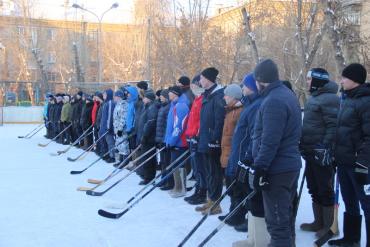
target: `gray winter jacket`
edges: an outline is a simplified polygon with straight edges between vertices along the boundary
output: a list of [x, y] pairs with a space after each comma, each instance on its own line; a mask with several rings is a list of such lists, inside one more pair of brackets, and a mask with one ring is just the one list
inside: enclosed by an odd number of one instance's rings
[[338, 89], [338, 85], [334, 82], [329, 82], [323, 87], [311, 94], [311, 97], [307, 101], [305, 105], [301, 141], [301, 151], [308, 154], [319, 145], [322, 145], [327, 148], [332, 148], [335, 138], [337, 119], [337, 115], [339, 110], [340, 100], [337, 95]]

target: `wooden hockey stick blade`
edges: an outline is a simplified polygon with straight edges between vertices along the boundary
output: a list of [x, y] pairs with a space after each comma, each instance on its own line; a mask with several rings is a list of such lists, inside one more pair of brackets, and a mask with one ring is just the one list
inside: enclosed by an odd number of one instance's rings
[[89, 191], [93, 188], [81, 186], [77, 188], [77, 191]]
[[88, 179], [87, 182], [91, 184], [99, 184], [103, 183], [103, 180], [92, 179]]

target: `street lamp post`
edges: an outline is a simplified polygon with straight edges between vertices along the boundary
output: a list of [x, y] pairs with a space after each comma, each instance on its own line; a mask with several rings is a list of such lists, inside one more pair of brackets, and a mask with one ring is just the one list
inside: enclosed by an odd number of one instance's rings
[[119, 5], [118, 3], [114, 3], [111, 7], [102, 13], [101, 16], [99, 16], [95, 13], [90, 10], [83, 7], [77, 4], [73, 4], [72, 7], [78, 9], [80, 9], [89, 13], [93, 15], [97, 18], [98, 22], [98, 33], [97, 40], [98, 60], [98, 82], [102, 82], [102, 51], [101, 46], [102, 34], [102, 21], [105, 14], [109, 11], [113, 9], [118, 7]]

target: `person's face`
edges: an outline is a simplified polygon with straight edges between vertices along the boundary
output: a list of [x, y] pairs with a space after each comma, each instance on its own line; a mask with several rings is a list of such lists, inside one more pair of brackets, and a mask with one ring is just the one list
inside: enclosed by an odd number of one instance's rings
[[114, 102], [118, 102], [122, 99], [120, 97], [116, 96], [114, 96]]
[[143, 103], [146, 104], [150, 103], [151, 101], [151, 100], [145, 97], [143, 99]]
[[77, 94], [76, 99], [77, 97], [77, 100], [81, 99], [81, 96]]
[[161, 95], [160, 94], [160, 98], [159, 96], [161, 102], [163, 103], [167, 102], [167, 98]]
[[243, 95], [246, 96], [252, 95], [254, 92], [246, 86], [244, 84], [242, 90], [243, 91]]
[[170, 101], [173, 101], [177, 99], [179, 97], [177, 95], [171, 92], [169, 92], [169, 97]]
[[230, 105], [236, 102], [235, 98], [231, 97], [227, 95], [226, 96], [225, 94], [224, 99], [226, 103], [226, 105]]
[[68, 103], [70, 101], [68, 96], [64, 96], [63, 102], [66, 103]]
[[258, 81], [256, 81], [257, 88], [259, 92], [266, 88], [267, 87], [267, 83], [263, 83]]
[[182, 87], [183, 86], [180, 82], [176, 81], [175, 84], [177, 86]]
[[105, 91], [103, 94], [103, 99], [106, 100], [107, 99], [107, 95]]
[[361, 84], [359, 84], [345, 77], [342, 77], [340, 82], [341, 84], [343, 89], [346, 90], [350, 90], [354, 88], [355, 88]]
[[311, 88], [312, 78], [313, 77], [306, 77], [306, 82], [308, 90], [309, 89]]
[[211, 82], [202, 75], [200, 77], [200, 83], [202, 87], [202, 88], [207, 89], [210, 87]]

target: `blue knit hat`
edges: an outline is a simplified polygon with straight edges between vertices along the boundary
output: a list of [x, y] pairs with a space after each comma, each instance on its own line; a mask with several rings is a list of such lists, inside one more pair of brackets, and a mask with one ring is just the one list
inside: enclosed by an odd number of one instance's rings
[[258, 92], [257, 85], [256, 86], [256, 81], [255, 81], [253, 73], [248, 73], [250, 74], [247, 74], [244, 78], [242, 82], [244, 86], [248, 87], [248, 88], [254, 92]]
[[122, 98], [124, 98], [124, 92], [121, 90], [117, 90], [114, 95], [115, 96]]

